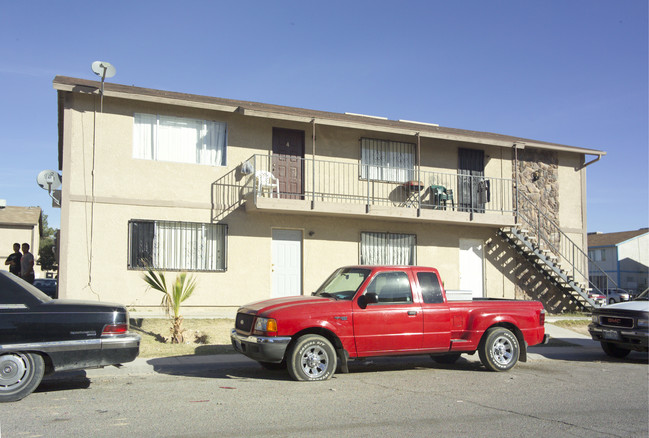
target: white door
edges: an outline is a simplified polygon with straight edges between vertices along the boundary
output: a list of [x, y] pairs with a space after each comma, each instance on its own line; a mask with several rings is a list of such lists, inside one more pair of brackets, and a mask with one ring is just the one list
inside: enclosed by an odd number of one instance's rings
[[278, 297], [301, 295], [302, 291], [302, 232], [298, 230], [272, 230], [272, 288], [271, 297], [275, 298]]
[[473, 297], [483, 297], [483, 241], [475, 239], [460, 239], [460, 261], [459, 265], [460, 277], [460, 289], [463, 290], [471, 291]]

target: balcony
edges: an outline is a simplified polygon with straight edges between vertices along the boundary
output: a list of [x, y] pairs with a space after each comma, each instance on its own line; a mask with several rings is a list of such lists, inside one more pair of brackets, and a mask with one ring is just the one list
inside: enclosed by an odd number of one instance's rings
[[[459, 224], [500, 227], [514, 225], [514, 180], [461, 174], [365, 165], [351, 162], [306, 159], [274, 155], [254, 155], [242, 166], [230, 172], [212, 184], [213, 221], [218, 221], [243, 204], [247, 213], [270, 213], [352, 217], [381, 220]], [[264, 181], [264, 172], [272, 174], [277, 180]]]

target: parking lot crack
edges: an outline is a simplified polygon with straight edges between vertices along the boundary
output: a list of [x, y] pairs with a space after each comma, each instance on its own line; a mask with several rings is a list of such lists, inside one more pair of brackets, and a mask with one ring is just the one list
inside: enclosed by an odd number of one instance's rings
[[549, 422], [563, 425], [594, 433], [607, 435], [613, 437], [617, 437], [622, 438], [627, 436], [626, 434], [620, 435], [602, 431], [592, 428], [586, 427], [566, 421], [550, 418], [546, 418], [535, 415], [518, 412], [513, 410], [500, 408], [468, 400], [464, 402], [487, 409], [500, 412], [533, 419], [536, 420]]

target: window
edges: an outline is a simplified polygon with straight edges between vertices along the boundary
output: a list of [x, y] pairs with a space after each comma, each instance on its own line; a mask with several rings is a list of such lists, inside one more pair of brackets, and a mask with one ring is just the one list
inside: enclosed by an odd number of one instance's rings
[[160, 221], [131, 220], [129, 224], [129, 254], [128, 265], [130, 269], [146, 268], [150, 266], [156, 269], [167, 270], [202, 271], [226, 271], [226, 259], [227, 225]]
[[361, 232], [361, 239], [360, 263], [363, 265], [414, 265], [416, 262], [415, 258], [416, 236], [414, 235], [374, 232]]
[[376, 294], [378, 300], [378, 304], [409, 304], [413, 302], [409, 279], [405, 272], [386, 272], [377, 274], [367, 288], [365, 293], [372, 293]]
[[589, 280], [592, 286], [601, 291], [606, 290], [608, 285], [608, 282], [606, 277], [602, 275], [589, 275]]
[[588, 251], [588, 255], [590, 259], [596, 262], [606, 261], [606, 250], [604, 249], [597, 249], [595, 250], [590, 250]]
[[355, 294], [371, 272], [369, 269], [353, 268], [342, 268], [334, 272], [314, 294], [317, 296], [332, 296], [337, 299], [352, 300]]
[[226, 166], [226, 147], [227, 127], [226, 123], [213, 121], [157, 115], [136, 113], [134, 117], [133, 142], [133, 158], [153, 160], [201, 164], [217, 166]]
[[398, 142], [394, 141], [363, 138], [361, 140], [361, 178], [377, 181], [394, 182], [403, 183], [414, 179], [415, 157], [415, 145], [411, 143]]
[[423, 302], [431, 304], [434, 303], [443, 303], [443, 297], [441, 289], [438, 278], [436, 274], [432, 272], [418, 272], [417, 275], [423, 298]]

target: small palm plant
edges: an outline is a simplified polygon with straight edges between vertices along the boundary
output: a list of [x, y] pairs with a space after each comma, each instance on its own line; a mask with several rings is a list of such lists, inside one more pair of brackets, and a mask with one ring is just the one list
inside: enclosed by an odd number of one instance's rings
[[147, 266], [147, 271], [144, 276], [144, 281], [153, 289], [159, 291], [164, 294], [160, 305], [165, 309], [166, 314], [173, 319], [171, 331], [171, 343], [183, 343], [183, 338], [182, 317], [180, 313], [181, 304], [191, 296], [196, 286], [196, 279], [184, 272], [178, 274], [175, 279], [170, 288], [167, 284], [164, 273], [156, 271]]

